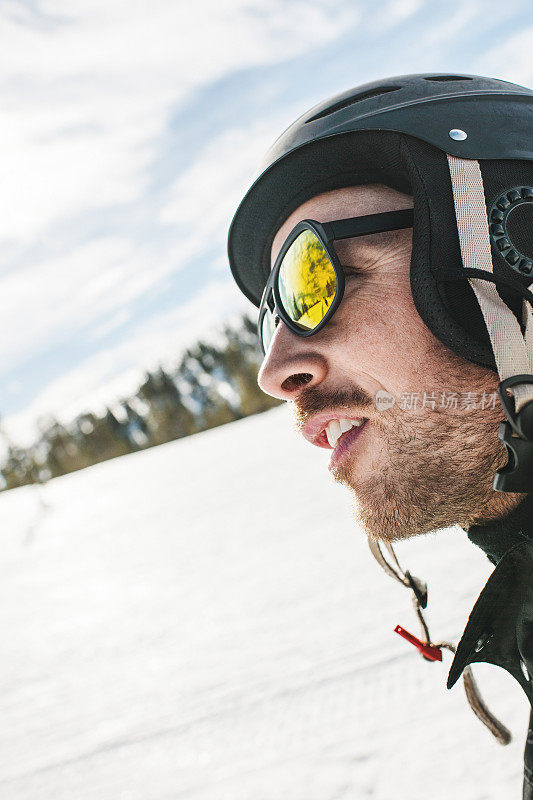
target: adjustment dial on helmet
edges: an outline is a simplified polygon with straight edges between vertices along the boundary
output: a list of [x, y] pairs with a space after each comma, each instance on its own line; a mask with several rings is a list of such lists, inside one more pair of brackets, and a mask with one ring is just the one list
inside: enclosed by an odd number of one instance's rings
[[532, 276], [533, 270], [533, 187], [516, 187], [500, 195], [490, 209], [489, 216], [491, 239], [505, 261], [516, 271], [525, 276]]

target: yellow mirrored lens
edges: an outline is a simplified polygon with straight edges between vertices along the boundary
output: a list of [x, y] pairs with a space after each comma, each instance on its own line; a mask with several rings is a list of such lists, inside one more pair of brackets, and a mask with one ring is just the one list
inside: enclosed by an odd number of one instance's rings
[[293, 242], [284, 257], [280, 268], [278, 285], [281, 301], [288, 316], [302, 328], [312, 330], [323, 320], [335, 296], [337, 285], [334, 267], [321, 242], [311, 230], [305, 230]]

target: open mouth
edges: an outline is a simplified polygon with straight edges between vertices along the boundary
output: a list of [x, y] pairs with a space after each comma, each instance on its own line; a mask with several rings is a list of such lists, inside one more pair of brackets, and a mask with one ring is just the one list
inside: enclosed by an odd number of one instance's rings
[[330, 470], [338, 465], [361, 434], [369, 422], [368, 418], [355, 415], [351, 417], [338, 415], [334, 416], [330, 413], [318, 414], [309, 419], [302, 431], [305, 438], [314, 445], [331, 451]]
[[341, 428], [340, 436], [336, 437], [337, 431], [337, 426], [333, 426], [333, 432], [330, 432], [332, 453], [328, 467], [330, 471], [339, 466], [362, 434], [363, 430], [367, 427], [368, 420], [364, 418], [356, 421], [350, 420], [353, 424], [343, 432]]
[[341, 438], [352, 429], [361, 427], [366, 422], [365, 418], [357, 418], [353, 419], [347, 418], [331, 419], [318, 436], [321, 443], [326, 440], [330, 448], [334, 450]]

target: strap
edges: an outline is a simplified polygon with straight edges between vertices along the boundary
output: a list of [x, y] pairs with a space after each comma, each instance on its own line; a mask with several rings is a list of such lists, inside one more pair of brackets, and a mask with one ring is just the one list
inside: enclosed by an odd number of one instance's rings
[[484, 270], [466, 268], [466, 266], [459, 269], [447, 269], [446, 273], [438, 276], [438, 281], [442, 283], [460, 281], [464, 282], [467, 278], [476, 278], [493, 283], [499, 286], [505, 286], [513, 290], [533, 304], [533, 293], [519, 282], [518, 277], [516, 279], [508, 276], [497, 276]]
[[[479, 163], [475, 160], [458, 158], [448, 154], [448, 158], [463, 265], [466, 269], [475, 269], [493, 273], [493, 268], [483, 183]], [[524, 336], [514, 314], [500, 297], [494, 284], [473, 277], [469, 279], [482, 311], [494, 353], [498, 373], [502, 380], [518, 374], [533, 374], [533, 316], [531, 305], [523, 299], [523, 320], [526, 326]], [[533, 396], [533, 386], [524, 384], [513, 388], [517, 413]]]
[[[372, 554], [376, 560], [387, 574], [403, 584], [407, 587], [411, 586], [406, 576], [399, 563], [395, 553], [390, 543], [368, 537], [368, 544]], [[381, 548], [381, 544], [384, 544], [396, 565], [396, 568], [386, 559]]]
[[[432, 643], [429, 628], [422, 612], [426, 604], [421, 605], [421, 594], [419, 590], [423, 587], [423, 593], [427, 602], [427, 587], [424, 582], [416, 578], [402, 568], [391, 543], [373, 539], [368, 537], [367, 541], [372, 554], [379, 564], [388, 575], [401, 583], [411, 590], [413, 594], [413, 605], [421, 624], [426, 645], [436, 649], [445, 648], [455, 653], [456, 649], [452, 643], [443, 641], [437, 644]], [[504, 724], [499, 721], [490, 711], [486, 705], [479, 691], [470, 666], [466, 666], [463, 672], [463, 682], [467, 699], [474, 713], [486, 726], [501, 744], [506, 745], [511, 741], [511, 734]], [[387, 550], [391, 560], [387, 560], [382, 549], [383, 544]]]

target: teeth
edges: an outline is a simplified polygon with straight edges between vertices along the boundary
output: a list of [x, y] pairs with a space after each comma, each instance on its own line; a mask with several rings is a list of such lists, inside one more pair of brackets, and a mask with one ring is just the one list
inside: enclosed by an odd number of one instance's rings
[[362, 419], [352, 420], [346, 418], [342, 418], [339, 420], [331, 420], [328, 424], [325, 429], [326, 436], [330, 447], [334, 448], [336, 446], [337, 442], [341, 435], [349, 430], [353, 427], [358, 427], [362, 425], [363, 421]]
[[334, 448], [338, 440], [342, 433], [340, 424], [338, 420], [331, 420], [328, 424], [326, 428], [326, 434], [330, 447]]

